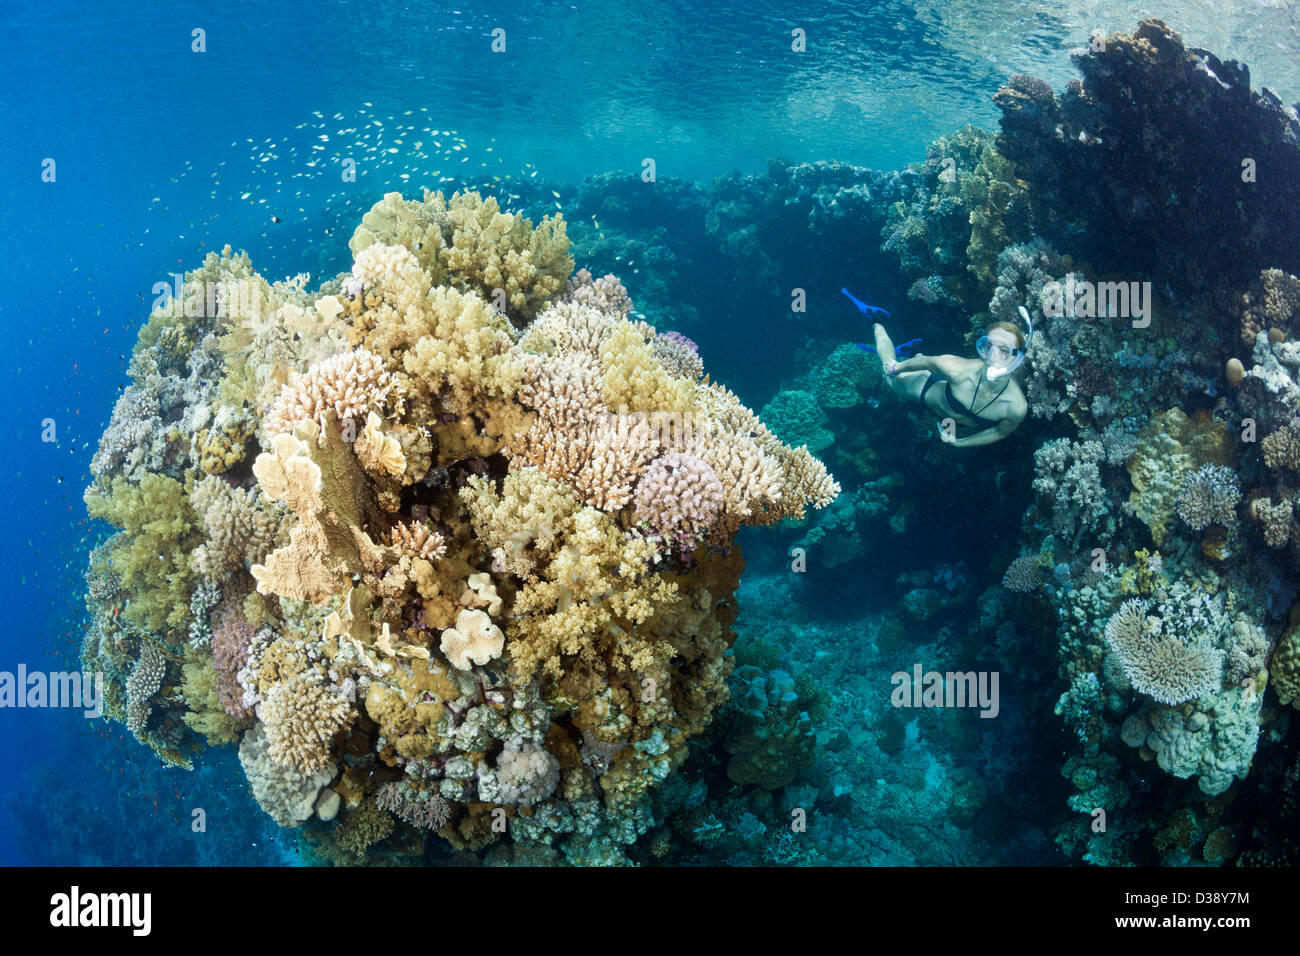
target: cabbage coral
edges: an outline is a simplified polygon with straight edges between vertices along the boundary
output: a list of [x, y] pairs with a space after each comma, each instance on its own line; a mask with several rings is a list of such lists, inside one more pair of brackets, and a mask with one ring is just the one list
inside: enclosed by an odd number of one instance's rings
[[[840, 489], [815, 457], [784, 444], [729, 391], [707, 379], [692, 344], [629, 318], [632, 303], [616, 277], [574, 279], [562, 218], [534, 225], [473, 194], [409, 202], [392, 193], [368, 213], [353, 238], [353, 271], [310, 295], [301, 281], [270, 284], [227, 250], [186, 279], [242, 282], [264, 299], [259, 309], [236, 307], [153, 317], [137, 348], [132, 399], [119, 403], [86, 500], [123, 531], [93, 556], [87, 603], [96, 620], [83, 647], [84, 664], [107, 675], [107, 709], [168, 760], [180, 763], [203, 743], [241, 733], [240, 759], [258, 802], [282, 827], [304, 826], [323, 859], [354, 861], [417, 845], [428, 830], [465, 852], [502, 840], [546, 845], [574, 860], [613, 859], [654, 824], [651, 797], [726, 700], [741, 555], [730, 539], [741, 524], [772, 524], [830, 504]], [[229, 420], [261, 448], [244, 456], [189, 456], [194, 433]], [[494, 825], [497, 806], [510, 817], [508, 829]], [[183, 693], [166, 692], [184, 674]]]

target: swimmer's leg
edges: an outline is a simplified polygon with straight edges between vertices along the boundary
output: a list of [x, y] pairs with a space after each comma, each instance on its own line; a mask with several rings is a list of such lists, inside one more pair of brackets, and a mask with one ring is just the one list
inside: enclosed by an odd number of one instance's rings
[[[891, 391], [903, 398], [919, 402], [921, 392], [930, 373], [920, 371], [911, 371], [892, 376], [885, 372], [884, 381]], [[888, 368], [891, 362], [896, 361], [896, 355], [894, 346], [883, 326], [878, 323], [873, 326], [877, 353], [882, 362], [882, 372]]]

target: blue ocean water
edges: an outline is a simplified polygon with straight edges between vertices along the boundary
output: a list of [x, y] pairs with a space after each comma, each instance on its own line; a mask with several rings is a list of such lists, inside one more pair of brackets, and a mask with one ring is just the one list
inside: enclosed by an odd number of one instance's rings
[[[0, 635], [0, 671], [73, 669], [88, 622], [84, 601], [86, 557], [108, 528], [87, 519], [81, 495], [140, 328], [164, 284], [228, 244], [273, 279], [310, 271], [313, 284], [350, 268], [347, 240], [363, 213], [389, 191], [479, 189], [535, 220], [558, 210], [569, 220], [578, 265], [619, 275], [652, 324], [694, 338], [710, 373], [757, 411], [798, 378], [829, 343], [871, 343], [870, 325], [837, 294], [840, 284], [890, 311], [896, 339], [946, 337], [934, 350], [961, 351], [963, 333], [918, 305], [874, 234], [837, 243], [837, 261], [781, 232], [779, 213], [761, 211], [778, 228], [745, 234], [763, 204], [753, 178], [820, 161], [891, 172], [925, 159], [928, 144], [969, 124], [996, 131], [995, 91], [1013, 74], [1032, 73], [1059, 90], [1076, 74], [1067, 55], [1095, 30], [1132, 30], [1141, 16], [1161, 15], [1193, 45], [1253, 64], [1253, 78], [1292, 102], [1300, 92], [1296, 10], [1284, 4], [1100, 4], [939, 2], [806, 3], [801, 4], [628, 3], [329, 5], [8, 3], [0, 15], [10, 45], [3, 67], [3, 278], [0, 320], [12, 435], [3, 445], [6, 502], [0, 542], [10, 594]], [[900, 592], [922, 590], [973, 610], [975, 594], [1002, 575], [990, 565], [1014, 543], [1029, 484], [1022, 471], [991, 499], [982, 484], [973, 500], [957, 479], [866, 446], [848, 413], [832, 423], [845, 458], [881, 457], [924, 504], [901, 540], [797, 579], [788, 572], [798, 533], [746, 528], [739, 536], [750, 566], [741, 586], [737, 660], [802, 679], [801, 701], [819, 700], [817, 762], [776, 790], [682, 797], [696, 834], [720, 831], [645, 862], [925, 864], [1066, 863], [1051, 836], [1065, 805], [1053, 648], [1023, 664], [1031, 679], [1002, 683], [1001, 718], [926, 728], [890, 713], [881, 682], [917, 661], [939, 661], [962, 621], [920, 617], [895, 634]], [[278, 830], [249, 794], [232, 747], [208, 750], [192, 772], [164, 767], [122, 727], [68, 710], [4, 708], [0, 748], [5, 800], [0, 820], [0, 864], [281, 864], [299, 862], [294, 835]], [[814, 851], [793, 846], [778, 817], [814, 802], [825, 830]], [[669, 197], [658, 208], [627, 198], [650, 157]], [[723, 275], [696, 255], [721, 227], [735, 250]], [[792, 315], [788, 264], [805, 263], [810, 311]], [[357, 160], [357, 182], [340, 182], [340, 159]], [[207, 809], [208, 833], [192, 832], [194, 808]], [[783, 263], [780, 275], [761, 271], [764, 254]], [[494, 29], [504, 29], [505, 52], [493, 53]], [[807, 38], [806, 52], [790, 49], [795, 31]]]

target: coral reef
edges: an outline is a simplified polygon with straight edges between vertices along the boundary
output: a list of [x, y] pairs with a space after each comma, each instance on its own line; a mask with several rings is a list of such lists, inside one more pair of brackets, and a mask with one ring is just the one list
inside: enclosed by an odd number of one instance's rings
[[[1270, 90], [1252, 91], [1247, 67], [1186, 46], [1180, 36], [1158, 19], [1146, 19], [1130, 34], [1116, 32], [1072, 54], [1083, 78], [1058, 95], [1042, 79], [1014, 76], [994, 97], [1002, 112], [997, 148], [1030, 188], [1033, 230], [1052, 242], [1069, 235], [1099, 271], [1138, 272], [1200, 291], [1224, 281], [1240, 286], [1266, 268], [1300, 272], [1295, 210], [1300, 207], [1300, 121]], [[1266, 184], [1245, 173], [1246, 166], [1273, 171]], [[1232, 136], [1207, 135], [1204, 131], [1233, 129]]]
[[[651, 801], [728, 698], [734, 595], [743, 561], [731, 538], [740, 526], [796, 520], [833, 502], [840, 488], [808, 450], [787, 446], [727, 389], [707, 379], [695, 343], [632, 317], [632, 300], [617, 278], [572, 272], [564, 221], [555, 216], [537, 226], [474, 194], [428, 194], [417, 203], [389, 194], [368, 213], [352, 238], [353, 271], [309, 294], [302, 279], [270, 285], [229, 250], [186, 279], [242, 282], [266, 298], [260, 309], [218, 308], [192, 319], [160, 313], [141, 334], [130, 387], [101, 443], [87, 507], [122, 530], [93, 553], [86, 600], [95, 620], [82, 651], [87, 665], [104, 664], [109, 711], [173, 763], [207, 742], [240, 740], [239, 757], [258, 803], [281, 827], [303, 827], [316, 860], [347, 863], [409, 855], [432, 832], [456, 851], [477, 853], [500, 841], [578, 861], [618, 861], [655, 822]], [[509, 827], [496, 826], [492, 807], [505, 809]]]

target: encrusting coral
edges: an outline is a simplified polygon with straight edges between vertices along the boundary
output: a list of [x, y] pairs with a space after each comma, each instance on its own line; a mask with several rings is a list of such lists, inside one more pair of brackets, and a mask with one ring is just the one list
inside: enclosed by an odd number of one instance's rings
[[[271, 285], [227, 249], [186, 280], [235, 283], [263, 301], [249, 305], [228, 290], [196, 315], [157, 313], [140, 336], [131, 385], [100, 448], [87, 504], [122, 530], [93, 554], [88, 604], [96, 619], [82, 655], [108, 675], [108, 708], [166, 758], [241, 735], [240, 759], [257, 801], [281, 826], [336, 827], [311, 838], [322, 858], [350, 862], [387, 853], [430, 830], [466, 852], [504, 839], [553, 847], [575, 859], [622, 859], [622, 849], [654, 825], [651, 794], [687, 756], [687, 739], [705, 730], [728, 695], [736, 588], [744, 562], [730, 538], [742, 524], [772, 524], [830, 504], [840, 488], [809, 451], [785, 446], [734, 394], [707, 379], [694, 342], [632, 318], [632, 301], [616, 277], [573, 273], [563, 218], [533, 224], [474, 194], [429, 194], [416, 203], [390, 193], [367, 214], [352, 239], [353, 269], [310, 295], [302, 278]], [[210, 454], [189, 453], [202, 429], [226, 442]], [[169, 674], [184, 673], [181, 693], [163, 692]], [[494, 825], [493, 804], [510, 814], [508, 832]]]

